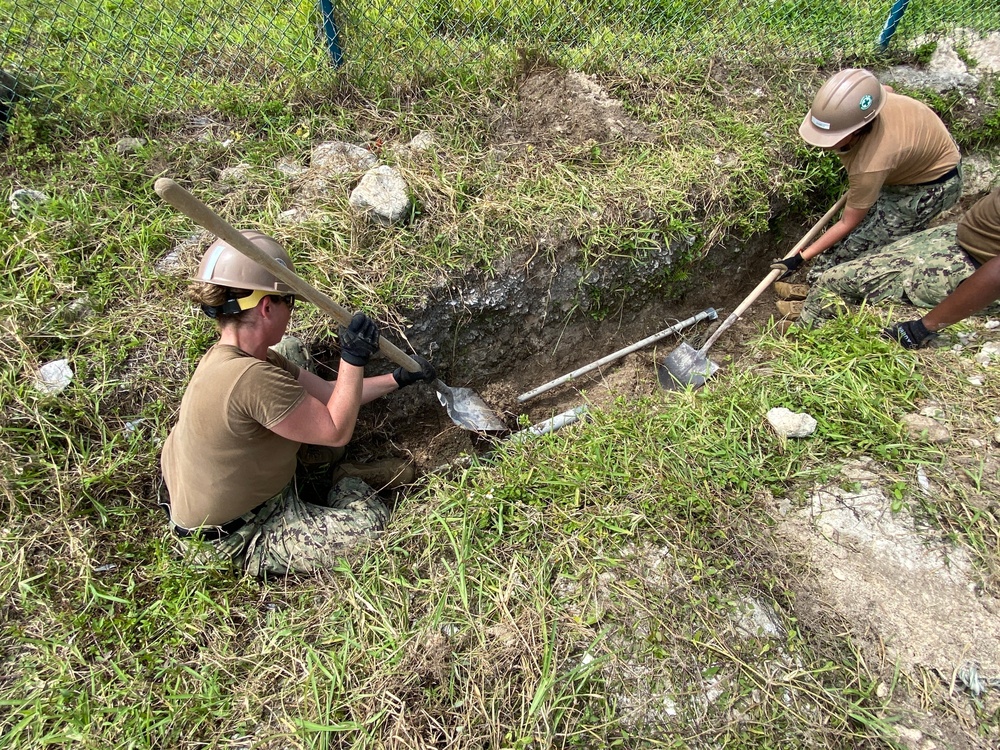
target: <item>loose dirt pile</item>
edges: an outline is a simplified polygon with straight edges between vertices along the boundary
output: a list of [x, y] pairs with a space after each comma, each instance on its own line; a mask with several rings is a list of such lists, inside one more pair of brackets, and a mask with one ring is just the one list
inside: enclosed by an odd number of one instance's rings
[[535, 145], [543, 145], [558, 141], [574, 146], [582, 146], [620, 142], [650, 141], [653, 136], [643, 124], [634, 120], [626, 112], [621, 101], [610, 97], [594, 77], [574, 71], [542, 70], [526, 77], [521, 86], [515, 112], [507, 115], [507, 120], [500, 128], [500, 142], [516, 142]]

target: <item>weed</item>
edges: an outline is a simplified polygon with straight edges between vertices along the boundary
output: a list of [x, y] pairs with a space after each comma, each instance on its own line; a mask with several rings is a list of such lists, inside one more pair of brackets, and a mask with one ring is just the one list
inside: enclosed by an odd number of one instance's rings
[[913, 55], [916, 61], [920, 64], [925, 65], [929, 63], [938, 46], [937, 41], [929, 41], [914, 48]]

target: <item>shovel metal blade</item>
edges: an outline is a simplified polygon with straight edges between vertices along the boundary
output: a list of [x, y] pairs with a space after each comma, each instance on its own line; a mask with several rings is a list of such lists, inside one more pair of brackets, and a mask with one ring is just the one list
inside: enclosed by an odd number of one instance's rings
[[438, 379], [434, 384], [439, 402], [444, 406], [449, 416], [455, 424], [465, 429], [481, 432], [497, 432], [506, 431], [507, 427], [498, 417], [472, 389], [448, 386]]
[[703, 351], [696, 350], [687, 343], [683, 343], [669, 354], [657, 367], [658, 384], [665, 390], [677, 390], [689, 387], [699, 388], [719, 369], [718, 365], [707, 357]]

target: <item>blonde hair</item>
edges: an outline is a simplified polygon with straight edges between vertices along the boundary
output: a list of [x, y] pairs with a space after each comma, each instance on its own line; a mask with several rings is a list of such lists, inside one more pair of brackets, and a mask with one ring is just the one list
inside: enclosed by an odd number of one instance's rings
[[187, 295], [190, 300], [199, 305], [207, 305], [213, 307], [222, 306], [228, 297], [230, 290], [226, 287], [219, 286], [208, 282], [199, 281], [195, 281], [190, 283], [187, 289]]

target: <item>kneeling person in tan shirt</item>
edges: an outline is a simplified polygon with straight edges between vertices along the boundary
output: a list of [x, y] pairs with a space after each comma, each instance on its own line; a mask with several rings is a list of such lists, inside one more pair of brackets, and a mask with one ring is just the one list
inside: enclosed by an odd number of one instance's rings
[[[285, 284], [221, 239], [207, 250], [189, 293], [218, 324], [219, 340], [202, 358], [183, 397], [179, 417], [164, 444], [160, 461], [175, 533], [182, 537], [199, 537], [255, 575], [307, 572], [332, 566], [348, 548], [382, 531], [388, 519], [388, 508], [373, 489], [357, 478], [344, 478], [333, 487], [324, 506], [304, 501], [294, 481], [299, 450], [305, 444], [336, 447], [346, 445], [351, 439], [361, 405], [412, 383], [435, 378], [433, 367], [423, 359], [424, 371], [412, 374], [400, 368], [393, 373], [364, 378], [364, 367], [378, 347], [379, 332], [374, 322], [359, 312], [341, 333], [342, 357], [336, 381], [329, 382], [294, 364], [271, 348], [283, 340], [296, 298]], [[292, 270], [291, 258], [275, 240], [256, 232], [243, 233], [278, 262]]]

